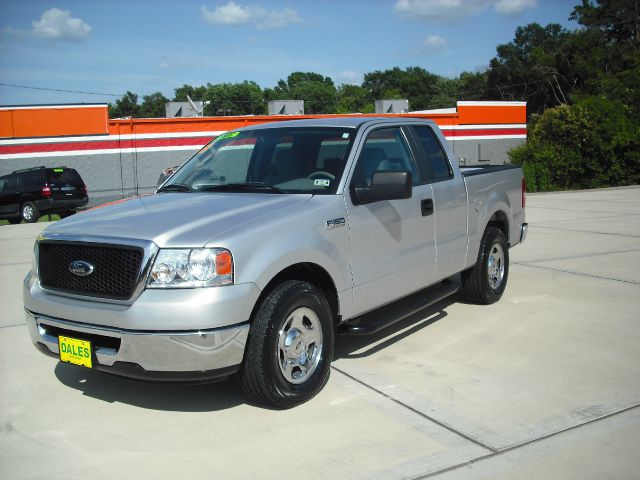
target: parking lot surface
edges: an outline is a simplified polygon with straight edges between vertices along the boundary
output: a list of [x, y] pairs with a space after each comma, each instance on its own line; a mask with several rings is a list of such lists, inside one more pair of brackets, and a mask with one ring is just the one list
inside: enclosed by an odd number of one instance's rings
[[186, 386], [136, 383], [64, 364], [39, 353], [31, 344], [22, 313], [21, 282], [30, 267], [33, 242], [45, 224], [1, 226], [0, 235], [0, 478], [199, 478], [500, 479], [632, 479], [640, 473], [640, 187], [583, 192], [529, 195], [527, 204], [528, 242], [511, 250], [511, 270], [506, 294], [498, 304], [480, 307], [449, 298], [372, 337], [338, 337], [330, 383], [314, 400], [291, 410], [278, 411], [247, 404], [235, 382]]

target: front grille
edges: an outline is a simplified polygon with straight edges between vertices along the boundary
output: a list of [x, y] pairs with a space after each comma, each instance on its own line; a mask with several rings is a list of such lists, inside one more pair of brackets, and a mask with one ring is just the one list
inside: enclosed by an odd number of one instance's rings
[[[143, 248], [105, 244], [65, 243], [61, 242], [40, 242], [39, 247], [39, 272], [41, 285], [47, 289], [80, 295], [121, 300], [129, 299], [134, 292], [144, 253]], [[70, 264], [75, 261], [82, 261], [91, 264], [94, 268], [93, 272], [86, 276], [79, 276], [70, 272]]]

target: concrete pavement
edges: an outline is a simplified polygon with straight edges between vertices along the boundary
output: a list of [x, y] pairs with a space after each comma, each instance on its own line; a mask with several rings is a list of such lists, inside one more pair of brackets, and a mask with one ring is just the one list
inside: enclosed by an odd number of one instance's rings
[[509, 284], [501, 302], [485, 308], [448, 299], [373, 337], [338, 337], [330, 384], [314, 400], [289, 411], [274, 411], [247, 404], [234, 381], [198, 386], [143, 384], [99, 374], [57, 362], [37, 352], [31, 343], [22, 318], [21, 282], [30, 265], [33, 240], [46, 224], [0, 226], [0, 478], [116, 478], [163, 478], [188, 476], [192, 478], [282, 478], [477, 479], [573, 478], [578, 479], [630, 479], [639, 477], [640, 407], [640, 187], [586, 192], [530, 195], [527, 208], [530, 231], [527, 243], [512, 250]]

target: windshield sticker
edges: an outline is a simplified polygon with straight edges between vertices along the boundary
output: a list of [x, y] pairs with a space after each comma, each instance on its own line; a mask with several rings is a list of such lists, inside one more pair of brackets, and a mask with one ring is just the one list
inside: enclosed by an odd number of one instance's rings
[[330, 180], [326, 179], [315, 179], [314, 182], [314, 186], [318, 186], [329, 187], [330, 185]]
[[233, 138], [239, 135], [241, 133], [238, 131], [234, 132], [231, 132], [223, 134], [217, 137], [214, 142], [219, 142], [217, 141], [225, 139], [229, 138]]

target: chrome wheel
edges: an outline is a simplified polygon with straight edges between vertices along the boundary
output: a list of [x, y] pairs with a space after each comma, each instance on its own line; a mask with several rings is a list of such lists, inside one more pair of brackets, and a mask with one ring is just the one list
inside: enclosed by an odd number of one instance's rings
[[314, 311], [306, 307], [301, 307], [294, 310], [283, 323], [278, 335], [277, 359], [280, 370], [286, 381], [295, 384], [302, 384], [311, 377], [316, 369], [322, 357], [323, 337], [320, 319]]
[[29, 222], [33, 218], [34, 214], [34, 210], [32, 206], [28, 204], [24, 206], [22, 211], [22, 215], [25, 221]]
[[494, 290], [498, 290], [500, 287], [503, 281], [505, 273], [505, 254], [503, 248], [499, 243], [495, 243], [492, 247], [487, 260], [487, 271], [489, 286]]

